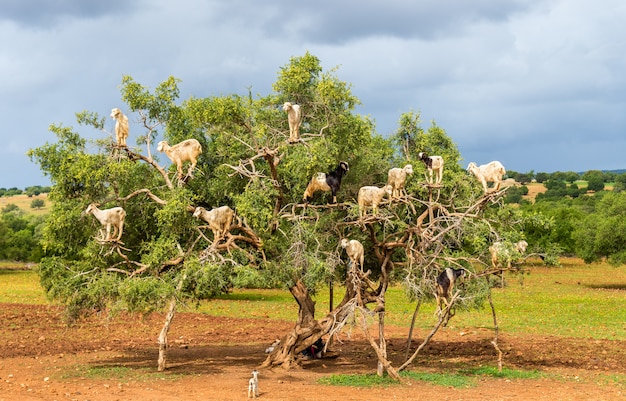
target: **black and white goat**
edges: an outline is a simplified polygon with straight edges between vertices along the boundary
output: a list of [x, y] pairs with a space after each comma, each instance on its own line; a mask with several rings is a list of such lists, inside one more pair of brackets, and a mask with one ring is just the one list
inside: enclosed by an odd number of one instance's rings
[[336, 195], [340, 188], [343, 176], [350, 170], [347, 162], [341, 161], [337, 167], [332, 171], [328, 173], [318, 173], [312, 178], [304, 192], [303, 199], [305, 203], [309, 202], [315, 192], [322, 191], [326, 192], [331, 191], [332, 195], [332, 202], [337, 203]]
[[[420, 152], [418, 155], [419, 159], [423, 162], [427, 169], [425, 173], [425, 177], [426, 181], [430, 184], [441, 184], [443, 176], [444, 159], [440, 156], [429, 156], [424, 152]], [[433, 183], [433, 173], [435, 173], [435, 180]]]
[[453, 289], [457, 279], [464, 276], [466, 273], [465, 269], [456, 269], [448, 267], [441, 272], [437, 277], [436, 290], [435, 294], [437, 303], [437, 311], [441, 313], [442, 307], [441, 309], [442, 302], [446, 304], [446, 308], [448, 305], [448, 299], [452, 294]]

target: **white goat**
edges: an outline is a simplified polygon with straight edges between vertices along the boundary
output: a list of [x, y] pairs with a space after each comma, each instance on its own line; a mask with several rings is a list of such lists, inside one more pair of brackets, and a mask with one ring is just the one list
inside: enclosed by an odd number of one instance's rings
[[405, 186], [407, 175], [413, 175], [413, 168], [411, 164], [407, 164], [402, 168], [391, 168], [388, 172], [388, 179], [387, 184], [392, 186], [392, 197], [400, 196], [406, 193]]
[[497, 269], [500, 262], [502, 263], [506, 263], [508, 269], [510, 269], [512, 263], [518, 256], [512, 252], [515, 251], [520, 255], [524, 254], [528, 245], [526, 241], [522, 240], [514, 244], [507, 243], [501, 242], [495, 242], [489, 247], [489, 251], [491, 255], [491, 260], [493, 268]]
[[110, 115], [112, 118], [116, 120], [115, 128], [116, 140], [119, 146], [127, 146], [126, 141], [129, 134], [129, 129], [128, 118], [123, 114], [119, 108], [113, 108]]
[[[432, 184], [441, 184], [443, 176], [444, 159], [440, 156], [429, 156], [424, 152], [419, 152], [418, 156], [426, 166], [427, 170], [424, 174], [426, 179], [427, 183]], [[435, 173], [435, 180], [433, 183], [433, 173]]]
[[172, 162], [176, 164], [179, 179], [182, 179], [182, 165], [184, 161], [188, 161], [191, 163], [187, 175], [191, 177], [193, 169], [195, 168], [199, 156], [202, 152], [202, 145], [195, 139], [188, 139], [170, 147], [166, 141], [159, 142], [157, 146], [157, 151], [164, 152]]
[[366, 208], [371, 206], [373, 215], [377, 214], [377, 208], [386, 194], [390, 196], [392, 192], [392, 185], [386, 185], [381, 188], [374, 186], [364, 186], [360, 188], [358, 194], [358, 198], [359, 216], [362, 218], [366, 213]]
[[478, 166], [473, 162], [468, 164], [467, 171], [475, 175], [476, 177], [482, 185], [485, 194], [489, 193], [488, 186], [488, 182], [493, 182], [494, 186], [493, 191], [498, 191], [501, 185], [502, 178], [506, 173], [504, 166], [498, 161], [493, 161], [487, 164]]
[[301, 106], [297, 104], [293, 104], [289, 102], [285, 102], [283, 105], [283, 110], [287, 112], [288, 116], [288, 120], [290, 132], [290, 135], [288, 141], [290, 143], [299, 142], [299, 131], [302, 120]]
[[214, 241], [218, 241], [228, 233], [234, 217], [234, 212], [229, 206], [220, 206], [222, 207], [215, 208], [209, 211], [202, 207], [196, 207], [193, 216], [205, 221], [209, 226], [213, 233], [214, 237]]
[[345, 249], [348, 256], [352, 262], [352, 267], [356, 269], [358, 265], [363, 272], [364, 255], [364, 249], [362, 244], [357, 240], [349, 240], [346, 238], [341, 239], [341, 246]]
[[[119, 241], [122, 235], [124, 222], [126, 214], [125, 210], [121, 207], [117, 207], [102, 210], [97, 207], [95, 203], [91, 203], [84, 212], [87, 214], [93, 214], [106, 229], [106, 237], [101, 229], [101, 234], [105, 241], [113, 240], [113, 237], [117, 234], [116, 240]], [[112, 226], [114, 230], [112, 231]]]
[[248, 398], [255, 398], [259, 396], [259, 392], [258, 377], [259, 373], [257, 370], [253, 370], [252, 373], [252, 377], [249, 381], [248, 390]]

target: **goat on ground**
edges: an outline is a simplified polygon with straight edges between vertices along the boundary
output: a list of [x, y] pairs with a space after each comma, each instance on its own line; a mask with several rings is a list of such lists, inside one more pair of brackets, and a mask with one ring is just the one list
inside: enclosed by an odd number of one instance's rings
[[298, 142], [300, 137], [299, 136], [299, 131], [302, 120], [301, 106], [297, 104], [293, 104], [289, 102], [285, 102], [283, 105], [283, 110], [287, 112], [288, 116], [288, 120], [290, 132], [290, 135], [288, 141], [290, 143]]
[[220, 206], [222, 207], [215, 208], [208, 211], [202, 207], [196, 207], [193, 216], [205, 221], [209, 226], [213, 233], [214, 237], [214, 243], [226, 236], [230, 229], [234, 216], [234, 211], [228, 206]]
[[[429, 156], [424, 152], [420, 152], [418, 155], [419, 158], [425, 165], [428, 171], [424, 172], [427, 183], [432, 184], [441, 184], [443, 176], [444, 159], [440, 156]], [[433, 172], [435, 175], [435, 180], [433, 183]]]
[[377, 208], [380, 203], [385, 195], [391, 196], [392, 192], [392, 185], [386, 185], [381, 188], [374, 186], [365, 186], [360, 188], [358, 194], [357, 200], [359, 209], [359, 215], [361, 219], [366, 213], [366, 208], [371, 208], [374, 216], [377, 212]]
[[407, 164], [402, 168], [391, 168], [388, 172], [388, 179], [387, 184], [392, 186], [392, 197], [402, 196], [400, 195], [406, 194], [405, 187], [407, 175], [413, 175], [413, 169], [411, 164]]
[[528, 244], [526, 241], [522, 240], [514, 244], [502, 242], [495, 242], [488, 248], [491, 255], [492, 268], [497, 269], [500, 264], [506, 263], [507, 269], [510, 269], [513, 261], [519, 257], [518, 255], [523, 255], [526, 251]]
[[249, 381], [248, 390], [248, 398], [255, 398], [259, 396], [259, 392], [258, 377], [259, 373], [257, 370], [253, 370], [252, 373], [252, 377]]
[[116, 120], [115, 129], [117, 145], [127, 147], [126, 140], [129, 134], [129, 127], [128, 118], [123, 114], [119, 108], [113, 108], [110, 115], [112, 118]]
[[84, 212], [87, 214], [93, 214], [106, 229], [106, 234], [105, 236], [101, 229], [101, 235], [105, 241], [113, 240], [113, 237], [117, 234], [115, 240], [119, 241], [122, 235], [123, 227], [126, 214], [125, 210], [121, 207], [116, 207], [109, 209], [99, 209], [95, 203], [91, 203]]
[[337, 203], [336, 195], [340, 188], [342, 178], [349, 170], [348, 162], [341, 161], [337, 167], [332, 171], [326, 174], [324, 173], [318, 173], [312, 178], [304, 192], [303, 199], [305, 203], [309, 202], [315, 192], [322, 191], [326, 192], [331, 191], [332, 195], [332, 202]]
[[158, 142], [157, 151], [164, 152], [171, 161], [176, 164], [179, 179], [183, 178], [182, 166], [183, 162], [188, 161], [191, 163], [187, 175], [192, 178], [192, 172], [196, 165], [198, 157], [202, 152], [202, 145], [195, 139], [187, 139], [175, 145], [171, 146], [165, 141]]
[[478, 166], [473, 162], [469, 163], [467, 170], [469, 172], [476, 176], [476, 177], [482, 185], [485, 194], [489, 193], [488, 184], [489, 182], [493, 182], [494, 186], [493, 191], [498, 191], [501, 185], [502, 179], [506, 172], [504, 166], [498, 161], [493, 161], [487, 164]]
[[436, 287], [436, 291], [435, 295], [437, 304], [437, 311], [440, 312], [442, 311], [442, 303], [445, 303], [448, 307], [448, 299], [452, 294], [455, 283], [457, 279], [465, 275], [465, 269], [446, 268], [438, 275], [437, 280]]
[[364, 255], [364, 249], [362, 244], [357, 240], [349, 240], [346, 238], [341, 239], [341, 246], [345, 249], [348, 256], [352, 263], [352, 268], [360, 267], [361, 271], [363, 271]]

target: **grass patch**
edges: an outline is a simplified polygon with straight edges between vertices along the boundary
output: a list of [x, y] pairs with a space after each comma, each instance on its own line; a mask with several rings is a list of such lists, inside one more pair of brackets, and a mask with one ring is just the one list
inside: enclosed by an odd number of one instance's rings
[[444, 373], [422, 372], [408, 371], [410, 372], [402, 372], [402, 376], [410, 379], [429, 383], [434, 385], [457, 388], [466, 388], [473, 387], [477, 385], [476, 377], [458, 372], [454, 373]]
[[[406, 371], [400, 373], [402, 377], [407, 379], [425, 382], [439, 386], [457, 388], [470, 388], [476, 386], [478, 382], [478, 378], [485, 377], [491, 377], [501, 379], [515, 380], [524, 379], [538, 379], [546, 376], [542, 373], [536, 370], [530, 371], [519, 370], [504, 368], [500, 373], [496, 367], [483, 366], [481, 367], [464, 369], [449, 373]], [[322, 378], [318, 380], [319, 384], [352, 387], [363, 387], [386, 386], [399, 384], [387, 376], [380, 377], [374, 374], [347, 374], [345, 375], [333, 375]]]
[[482, 367], [463, 369], [458, 372], [466, 375], [479, 376], [490, 376], [496, 378], [503, 378], [512, 380], [519, 379], [538, 379], [546, 376], [545, 374], [537, 370], [530, 370], [532, 371], [512, 369], [504, 367], [500, 373], [496, 367], [490, 366], [480, 366]]
[[381, 377], [375, 374], [347, 374], [343, 375], [332, 375], [319, 379], [318, 383], [326, 385], [357, 387], [366, 387], [385, 386], [398, 384], [396, 381], [386, 375]]
[[69, 371], [65, 371], [62, 377], [63, 379], [84, 378], [95, 380], [112, 380], [124, 383], [133, 381], [138, 382], [148, 382], [158, 380], [175, 380], [179, 375], [160, 372], [155, 372], [154, 369], [146, 368], [134, 368], [122, 366], [95, 366], [89, 367], [80, 365]]
[[41, 287], [37, 273], [33, 270], [15, 268], [15, 262], [12, 267], [8, 268], [0, 266], [0, 303], [19, 304], [48, 304], [43, 288]]

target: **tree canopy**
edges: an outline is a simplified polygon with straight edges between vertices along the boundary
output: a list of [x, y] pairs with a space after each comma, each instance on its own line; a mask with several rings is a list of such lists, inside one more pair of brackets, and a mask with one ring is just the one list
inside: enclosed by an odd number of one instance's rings
[[[177, 300], [206, 300], [234, 287], [288, 287], [301, 307], [297, 330], [287, 335], [281, 347], [265, 363], [290, 365], [298, 353], [322, 336], [334, 333], [355, 314], [384, 316], [385, 290], [393, 282], [403, 283], [410, 297], [419, 301], [432, 298], [438, 274], [446, 267], [465, 268], [470, 274], [461, 296], [455, 293], [455, 308], [479, 307], [489, 294], [489, 281], [481, 279], [502, 269], [491, 270], [487, 247], [494, 241], [514, 242], [524, 238], [522, 227], [528, 223], [518, 209], [504, 204], [502, 191], [483, 194], [481, 187], [459, 165], [460, 153], [451, 138], [435, 123], [423, 130], [418, 112], [402, 113], [396, 133], [388, 139], [376, 134], [373, 122], [353, 111], [359, 103], [348, 84], [322, 69], [319, 59], [307, 52], [280, 68], [273, 93], [255, 98], [251, 93], [179, 100], [178, 79], [170, 77], [151, 91], [128, 76], [122, 78], [121, 95], [130, 116], [137, 122], [130, 134], [136, 146], [117, 146], [103, 116], [89, 110], [77, 113], [77, 122], [99, 138], [91, 141], [68, 126], [52, 125], [50, 129], [57, 139], [29, 152], [53, 184], [49, 196], [52, 208], [43, 231], [44, 256], [39, 269], [42, 283], [49, 296], [65, 304], [71, 320], [96, 311], [126, 310], [145, 313], [165, 308], [169, 311], [160, 339], [162, 350]], [[410, 163], [416, 172], [407, 182], [407, 196], [384, 200], [378, 214], [360, 219], [356, 200], [359, 188], [366, 185], [384, 186], [389, 168]], [[194, 173], [179, 179], [165, 156], [155, 150], [155, 142], [163, 139], [172, 144], [195, 138], [203, 148]], [[350, 164], [341, 186], [338, 204], [330, 204], [329, 193], [318, 192], [309, 205], [302, 204], [302, 195], [312, 176], [334, 169], [341, 160]], [[122, 240], [111, 241], [99, 236], [100, 222], [84, 211], [93, 202], [102, 209], [121, 206], [126, 212]], [[214, 238], [207, 225], [192, 216], [197, 207], [212, 208], [227, 205], [237, 214], [225, 238]], [[333, 313], [316, 321], [311, 293], [330, 282], [344, 283], [346, 295]], [[431, 185], [422, 180], [425, 169], [417, 154], [441, 155], [445, 161], [443, 185]], [[366, 248], [364, 271], [349, 268], [339, 244], [342, 238], [358, 239]], [[289, 127], [282, 105], [287, 101], [301, 105], [303, 120], [298, 143], [288, 143]], [[383, 344], [371, 342], [384, 369], [392, 373]], [[452, 304], [440, 317], [451, 317]]]

